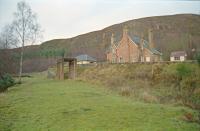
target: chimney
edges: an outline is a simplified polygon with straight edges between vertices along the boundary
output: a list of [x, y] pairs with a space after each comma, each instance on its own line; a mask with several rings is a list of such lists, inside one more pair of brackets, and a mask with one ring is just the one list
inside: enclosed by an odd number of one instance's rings
[[123, 37], [127, 36], [128, 34], [128, 29], [126, 25], [125, 25], [123, 29]]
[[150, 48], [154, 48], [153, 37], [153, 30], [151, 29], [148, 30], [148, 34], [149, 46]]
[[144, 34], [142, 32], [140, 40], [140, 46], [143, 51], [144, 38]]
[[114, 44], [114, 34], [112, 32], [111, 39], [111, 46], [115, 45]]
[[144, 48], [143, 46], [144, 42], [144, 34], [142, 33], [141, 35], [140, 42], [139, 55], [139, 60], [140, 62], [144, 62], [144, 50], [143, 52]]

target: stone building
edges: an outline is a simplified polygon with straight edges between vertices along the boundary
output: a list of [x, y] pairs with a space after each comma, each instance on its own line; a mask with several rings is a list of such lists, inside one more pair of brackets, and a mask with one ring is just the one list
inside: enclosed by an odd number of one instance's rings
[[186, 52], [184, 51], [173, 51], [175, 52], [171, 52], [170, 59], [170, 61], [185, 61], [187, 56]]
[[86, 54], [83, 54], [75, 57], [77, 60], [77, 64], [93, 64], [97, 62], [98, 61], [94, 58]]
[[131, 37], [128, 33], [128, 29], [125, 27], [123, 30], [123, 35], [121, 40], [117, 42], [114, 42], [114, 34], [112, 34], [111, 39], [111, 45], [107, 53], [106, 52], [107, 57], [107, 61], [111, 62], [112, 63], [123, 63], [142, 62], [154, 62], [161, 61], [162, 59], [162, 53], [155, 49], [154, 46], [153, 39], [153, 35], [152, 30], [149, 30], [148, 37], [149, 37], [149, 41], [144, 40], [144, 39], [137, 36], [135, 36]]

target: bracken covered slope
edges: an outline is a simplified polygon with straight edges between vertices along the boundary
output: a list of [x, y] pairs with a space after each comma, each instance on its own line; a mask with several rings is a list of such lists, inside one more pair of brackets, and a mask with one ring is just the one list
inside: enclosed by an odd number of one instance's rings
[[[98, 31], [91, 32], [77, 36], [72, 38], [64, 39], [56, 39], [44, 42], [40, 45], [30, 46], [26, 46], [24, 54], [24, 67], [23, 72], [29, 72], [42, 71], [48, 69], [49, 66], [55, 65], [56, 59], [61, 56], [65, 55], [67, 57], [74, 57], [81, 54], [87, 54], [99, 61], [106, 61], [106, 52], [110, 46], [111, 36], [113, 32], [115, 37], [115, 43], [121, 39], [124, 26], [127, 26], [129, 31], [129, 35], [133, 36], [134, 35], [141, 36], [142, 33], [147, 41], [148, 39], [148, 31], [150, 28], [153, 29], [153, 39], [155, 46], [159, 51], [163, 53], [163, 60], [169, 60], [169, 56], [172, 51], [185, 50], [188, 54], [188, 58], [191, 59], [193, 54], [198, 51], [200, 52], [200, 15], [188, 14], [178, 14], [180, 15], [161, 16], [157, 16], [131, 20], [118, 24], [113, 25]], [[19, 67], [19, 55], [20, 48], [15, 49], [0, 51], [0, 71], [14, 73], [18, 72]], [[195, 49], [194, 52], [190, 53], [192, 49]]]
[[130, 35], [136, 35], [141, 36], [141, 34], [144, 34], [144, 38], [148, 40], [148, 29], [153, 29], [153, 34], [154, 38], [153, 38], [156, 48], [162, 52], [165, 60], [169, 60], [169, 55], [171, 51], [182, 50], [187, 50], [194, 48], [199, 51], [200, 47], [200, 15], [188, 14], [179, 14], [177, 15], [161, 16], [157, 16], [138, 19], [131, 20], [118, 24], [113, 25], [98, 31], [96, 31], [80, 35], [72, 38], [66, 39], [56, 39], [45, 42], [41, 44], [40, 49], [48, 49], [63, 48], [67, 51], [65, 55], [70, 56], [75, 56], [79, 54], [88, 54], [100, 60], [105, 60], [105, 53], [108, 47], [109, 47], [111, 34], [114, 33], [115, 37], [115, 41], [119, 41], [122, 36], [122, 31], [125, 24], [128, 28]]

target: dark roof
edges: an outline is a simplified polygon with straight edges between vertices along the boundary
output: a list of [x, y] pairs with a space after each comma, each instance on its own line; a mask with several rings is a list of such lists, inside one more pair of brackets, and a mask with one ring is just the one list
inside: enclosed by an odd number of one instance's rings
[[78, 59], [69, 57], [67, 58], [63, 58], [57, 59], [57, 63], [61, 62], [65, 61], [63, 62], [68, 62], [75, 61]]
[[174, 57], [187, 56], [186, 52], [184, 51], [175, 51], [170, 53], [172, 54], [169, 56], [173, 57], [172, 56]]
[[92, 57], [86, 54], [84, 54], [74, 57], [78, 60], [76, 61], [95, 61], [97, 60]]
[[[145, 40], [144, 41], [144, 45], [143, 46], [151, 51], [151, 53], [159, 55], [161, 55], [163, 54], [154, 48], [150, 48], [149, 46], [149, 42]], [[137, 36], [132, 36], [134, 37], [130, 37], [135, 44], [139, 45], [141, 41], [141, 38]]]
[[[144, 41], [144, 48], [147, 48], [152, 54], [161, 55], [163, 54], [154, 48], [150, 48], [149, 46], [149, 42], [145, 40]], [[141, 38], [135, 35], [131, 36], [132, 35], [129, 35], [129, 39], [130, 37], [131, 39], [135, 44], [139, 45], [141, 41]], [[116, 43], [115, 41], [116, 46], [120, 45], [119, 44], [119, 40], [120, 41], [119, 39]], [[112, 48], [110, 47], [107, 49], [109, 50]]]
[[75, 61], [77, 59], [75, 58], [64, 58], [64, 61]]
[[139, 45], [141, 40], [140, 37], [134, 36], [132, 37], [130, 37], [134, 43], [137, 43], [135, 44]]

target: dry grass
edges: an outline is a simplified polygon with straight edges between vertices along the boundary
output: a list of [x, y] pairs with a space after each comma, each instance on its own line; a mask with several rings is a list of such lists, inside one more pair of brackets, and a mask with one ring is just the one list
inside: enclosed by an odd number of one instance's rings
[[158, 102], [158, 98], [157, 97], [152, 95], [147, 92], [143, 92], [142, 97], [145, 102], [150, 103], [157, 103]]
[[[80, 73], [78, 79], [94, 83], [103, 84], [108, 88], [115, 91], [119, 92], [123, 96], [130, 97], [134, 97], [134, 99], [141, 100], [150, 103], [157, 103], [172, 104], [181, 103], [186, 105], [186, 106], [190, 105], [190, 107], [194, 108], [198, 108], [200, 105], [200, 97], [199, 88], [195, 88], [195, 89], [191, 91], [188, 82], [191, 79], [186, 79], [185, 78], [186, 82], [183, 81], [181, 86], [183, 87], [180, 92], [176, 86], [177, 82], [177, 73], [176, 69], [181, 64], [147, 64], [107, 64], [103, 65], [100, 65], [83, 69]], [[200, 77], [198, 74], [199, 70], [198, 65], [192, 64], [186, 64], [187, 67], [193, 70], [195, 70], [196, 78], [191, 80], [196, 82], [200, 81]], [[188, 85], [184, 86], [185, 82]], [[187, 101], [187, 105], [186, 102], [184, 102]]]
[[[127, 131], [141, 131], [146, 130], [155, 131], [159, 130], [161, 131], [166, 130], [175, 131], [179, 130], [184, 131], [199, 131], [200, 125], [194, 122], [183, 121], [180, 117], [187, 113], [192, 113], [192, 120], [196, 120], [197, 111], [184, 107], [174, 107], [169, 105], [153, 104], [135, 101], [122, 97], [116, 93], [112, 92], [108, 92], [104, 90], [103, 86], [97, 86], [84, 82], [69, 80], [61, 81], [57, 80], [47, 79], [45, 73], [41, 73], [29, 78], [23, 78], [23, 83], [19, 85], [16, 85], [0, 96], [0, 130], [5, 131], [11, 130], [18, 131], [28, 131], [32, 130], [36, 131], [40, 130], [73, 131], [85, 130], [90, 131], [103, 130], [116, 131], [120, 130]], [[127, 95], [136, 88], [126, 86], [122, 86], [122, 94]]]

